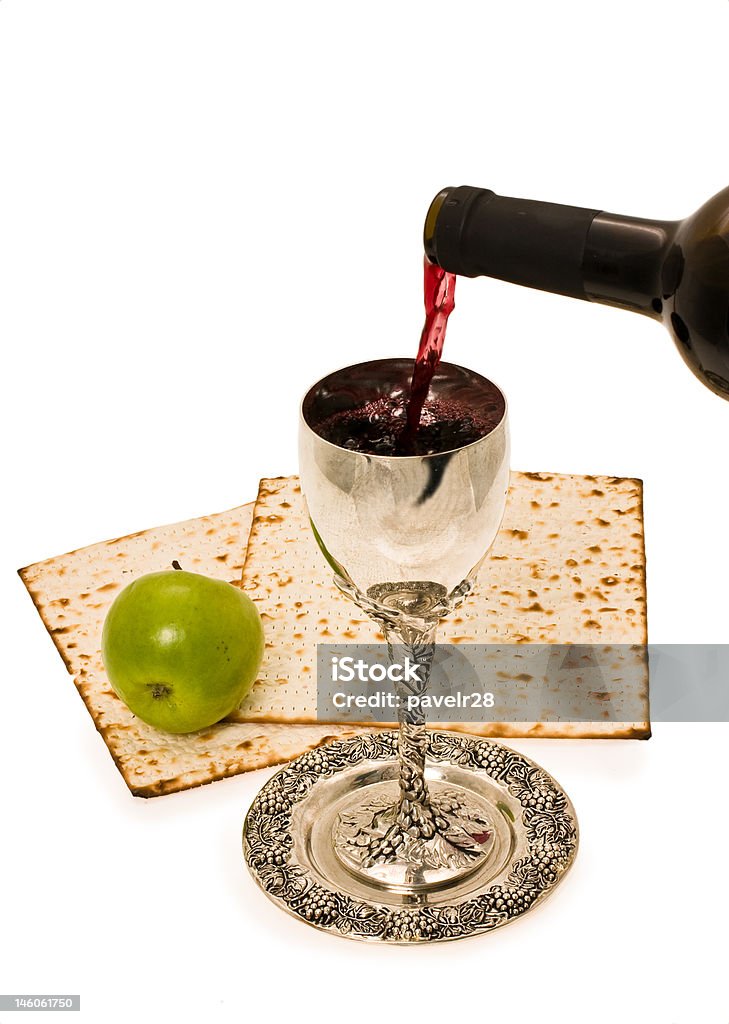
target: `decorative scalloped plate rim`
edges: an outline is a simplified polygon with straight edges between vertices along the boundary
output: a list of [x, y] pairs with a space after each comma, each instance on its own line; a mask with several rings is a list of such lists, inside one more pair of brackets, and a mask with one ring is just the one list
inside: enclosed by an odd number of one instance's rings
[[243, 832], [244, 857], [255, 880], [272, 901], [292, 915], [317, 928], [346, 938], [402, 944], [452, 940], [489, 932], [520, 917], [550, 895], [573, 863], [579, 840], [577, 819], [569, 798], [552, 776], [528, 757], [494, 741], [465, 735], [428, 732], [427, 763], [452, 766], [485, 774], [491, 782], [506, 790], [511, 800], [521, 806], [521, 816], [513, 824], [523, 841], [519, 859], [512, 857], [498, 876], [502, 883], [491, 880], [477, 892], [457, 900], [412, 908], [356, 897], [317, 882], [309, 868], [296, 860], [291, 826], [293, 807], [309, 799], [317, 783], [364, 762], [392, 763], [397, 757], [397, 731], [384, 731], [332, 742], [302, 755], [279, 770], [259, 791], [246, 817]]

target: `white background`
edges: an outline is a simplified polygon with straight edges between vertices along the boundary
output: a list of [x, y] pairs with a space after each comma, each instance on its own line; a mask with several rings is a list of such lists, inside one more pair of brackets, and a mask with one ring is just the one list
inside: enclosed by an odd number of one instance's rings
[[[258, 477], [295, 472], [296, 403], [305, 386], [333, 367], [371, 357], [413, 354], [421, 324], [421, 228], [429, 200], [445, 184], [474, 184], [517, 195], [666, 219], [683, 217], [728, 183], [726, 83], [728, 0], [673, 0], [510, 2], [247, 3], [243, 0], [4, 0], [0, 4], [0, 307], [4, 481], [2, 573], [0, 992], [80, 992], [86, 1021], [364, 1020], [467, 1017], [481, 1021], [726, 1023], [726, 725], [657, 726], [651, 742], [515, 742], [564, 783], [581, 816], [582, 846], [574, 871], [549, 903], [506, 930], [466, 942], [414, 949], [365, 946], [331, 938], [288, 918], [267, 902], [246, 874], [239, 847], [243, 813], [269, 771], [146, 803], [129, 796], [14, 571], [21, 565], [105, 538], [238, 505], [255, 497]], [[692, 378], [662, 327], [639, 316], [485, 280], [459, 283], [447, 356], [495, 378], [511, 400], [514, 468], [639, 476], [644, 479], [651, 639], [656, 642], [727, 641], [727, 406]]]

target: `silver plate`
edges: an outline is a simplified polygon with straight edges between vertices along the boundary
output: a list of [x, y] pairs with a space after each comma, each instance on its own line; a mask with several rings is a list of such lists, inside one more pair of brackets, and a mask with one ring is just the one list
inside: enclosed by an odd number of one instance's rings
[[455, 939], [482, 933], [509, 923], [541, 902], [551, 893], [573, 862], [579, 841], [576, 816], [569, 798], [549, 774], [525, 756], [492, 741], [451, 734], [429, 733], [426, 776], [430, 788], [464, 792], [489, 807], [494, 836], [488, 857], [471, 872], [443, 885], [433, 884], [414, 892], [407, 887], [378, 884], [351, 869], [337, 852], [331, 835], [342, 810], [352, 803], [352, 792], [371, 787], [374, 799], [398, 789], [397, 732], [379, 732], [330, 743], [293, 760], [269, 780], [256, 797], [245, 820], [243, 840], [245, 858], [253, 876], [268, 897], [291, 914], [316, 927], [348, 938], [404, 944]]

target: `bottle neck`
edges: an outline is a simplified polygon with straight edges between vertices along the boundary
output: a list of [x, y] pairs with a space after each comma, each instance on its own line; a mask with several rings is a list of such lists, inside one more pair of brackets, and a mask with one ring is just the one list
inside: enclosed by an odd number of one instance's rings
[[662, 279], [664, 262], [680, 222], [652, 221], [614, 215], [595, 210], [498, 196], [491, 191], [466, 186], [445, 189], [435, 197], [426, 219], [424, 241], [427, 256], [448, 271], [465, 276], [488, 276], [542, 290], [617, 306], [659, 318], [667, 285]]
[[680, 222], [647, 220], [601, 212], [593, 219], [587, 236], [583, 259], [582, 272], [585, 297], [590, 300], [627, 309], [661, 319], [664, 301], [673, 293], [674, 285], [666, 276], [666, 261]]

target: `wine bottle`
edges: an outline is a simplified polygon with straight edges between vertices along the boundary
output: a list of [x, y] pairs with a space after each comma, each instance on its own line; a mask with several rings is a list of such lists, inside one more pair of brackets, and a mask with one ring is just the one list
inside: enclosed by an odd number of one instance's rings
[[447, 271], [469, 277], [488, 276], [526, 286], [632, 310], [664, 322], [685, 361], [697, 377], [716, 394], [729, 400], [729, 188], [722, 190], [691, 216], [682, 221], [657, 221], [613, 214], [602, 211], [500, 196], [489, 190], [463, 186], [446, 188], [436, 195], [427, 214], [424, 232], [425, 255]]

